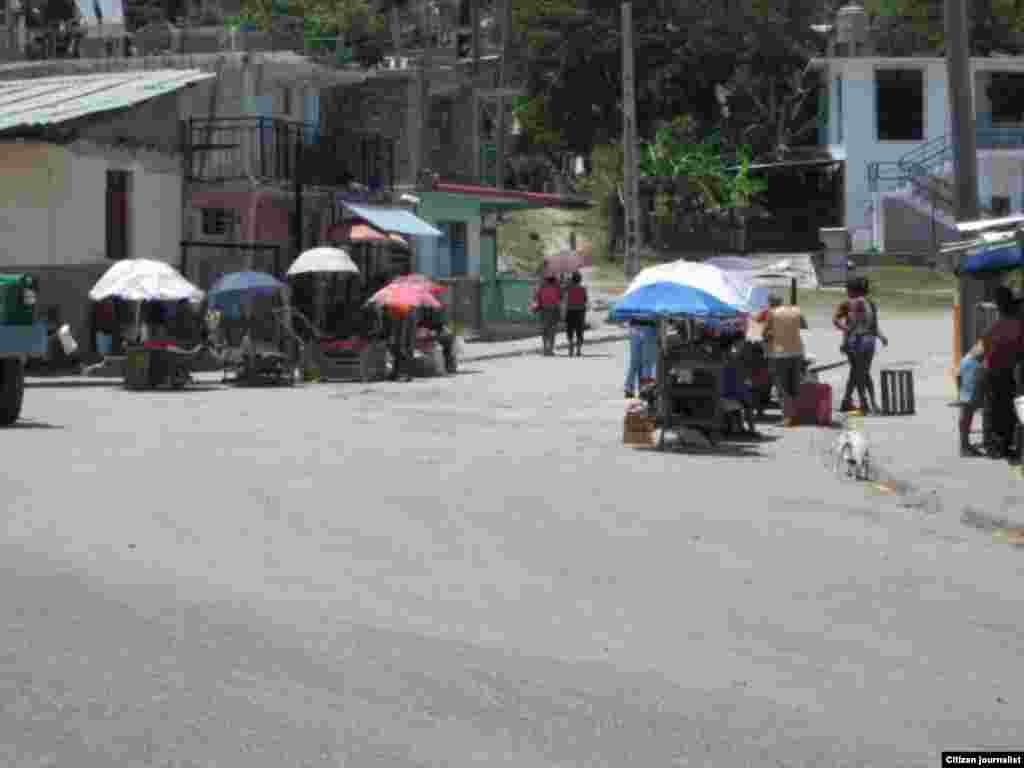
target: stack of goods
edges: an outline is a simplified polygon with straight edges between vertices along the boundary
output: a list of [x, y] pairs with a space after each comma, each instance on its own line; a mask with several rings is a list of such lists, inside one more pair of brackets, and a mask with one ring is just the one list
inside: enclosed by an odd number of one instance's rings
[[641, 403], [633, 403], [628, 407], [624, 420], [624, 432], [623, 441], [625, 445], [650, 446], [653, 442], [655, 427], [655, 417], [648, 415], [647, 406]]

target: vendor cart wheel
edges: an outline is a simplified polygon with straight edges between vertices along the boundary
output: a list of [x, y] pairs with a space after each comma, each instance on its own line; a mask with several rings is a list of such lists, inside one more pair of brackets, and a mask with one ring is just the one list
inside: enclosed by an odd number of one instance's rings
[[24, 365], [20, 359], [0, 359], [0, 426], [9, 426], [15, 423], [20, 416], [22, 408], [24, 392]]
[[666, 436], [666, 430], [664, 426], [660, 430], [659, 437], [657, 445], [657, 449], [662, 452], [665, 450]]

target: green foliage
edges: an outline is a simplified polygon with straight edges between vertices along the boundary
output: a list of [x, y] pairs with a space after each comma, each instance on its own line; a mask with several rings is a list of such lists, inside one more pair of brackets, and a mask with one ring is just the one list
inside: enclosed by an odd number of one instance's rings
[[513, 111], [531, 147], [543, 151], [551, 151], [559, 149], [563, 146], [563, 139], [560, 132], [550, 125], [546, 100], [543, 95], [537, 95], [530, 97], [521, 97], [515, 100]]
[[611, 212], [608, 204], [611, 197], [617, 195], [624, 178], [624, 156], [622, 143], [596, 145], [591, 154], [591, 173], [578, 184], [582, 192], [589, 195], [594, 201], [602, 217], [607, 218]]
[[269, 30], [276, 16], [288, 16], [302, 18], [304, 30], [307, 37], [378, 35], [386, 24], [382, 15], [373, 13], [369, 0], [242, 0], [241, 13], [231, 19], [231, 27], [235, 22], [248, 23], [262, 30]]
[[[766, 191], [765, 182], [750, 177], [751, 152], [748, 146], [737, 148], [735, 162], [727, 160], [724, 154], [720, 137], [716, 133], [698, 142], [692, 137], [694, 122], [689, 117], [682, 117], [659, 129], [653, 142], [641, 144], [640, 164], [641, 175], [657, 178], [685, 179], [697, 190], [704, 210], [726, 210], [750, 206], [756, 195]], [[661, 199], [663, 208], [669, 205], [669, 200]]]

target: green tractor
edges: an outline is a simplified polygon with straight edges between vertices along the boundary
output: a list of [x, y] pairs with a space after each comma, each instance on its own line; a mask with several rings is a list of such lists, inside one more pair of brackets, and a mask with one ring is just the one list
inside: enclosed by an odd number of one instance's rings
[[0, 427], [12, 425], [20, 416], [23, 401], [25, 366], [28, 357], [45, 357], [48, 343], [46, 322], [36, 319], [38, 284], [33, 277], [23, 274], [0, 274]]

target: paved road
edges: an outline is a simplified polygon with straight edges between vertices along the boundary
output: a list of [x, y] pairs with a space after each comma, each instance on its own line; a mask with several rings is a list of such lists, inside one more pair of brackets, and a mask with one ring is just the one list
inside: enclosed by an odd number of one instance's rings
[[766, 429], [767, 440], [723, 455], [645, 452], [621, 446], [623, 343], [594, 348], [581, 360], [526, 358], [473, 363], [454, 379], [371, 385], [320, 385], [289, 390], [198, 390], [180, 393], [130, 393], [106, 388], [32, 389], [23, 428], [0, 432], [5, 478], [0, 490], [0, 764], [18, 766], [470, 766], [932, 766], [941, 748], [1024, 745], [1021, 556], [951, 522], [930, 520], [856, 484], [840, 483], [822, 467], [819, 432]]

